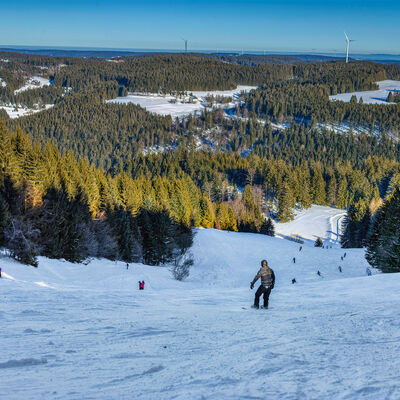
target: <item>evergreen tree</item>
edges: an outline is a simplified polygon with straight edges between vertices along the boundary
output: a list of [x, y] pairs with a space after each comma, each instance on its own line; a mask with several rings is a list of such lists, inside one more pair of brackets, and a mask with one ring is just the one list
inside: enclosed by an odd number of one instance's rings
[[87, 225], [90, 220], [90, 213], [85, 199], [82, 193], [78, 192], [75, 198], [70, 201], [65, 188], [59, 191], [55, 189], [50, 189], [46, 195], [43, 207], [38, 212], [42, 214], [38, 221], [40, 232], [40, 242], [43, 247], [43, 255], [53, 258], [63, 258], [72, 262], [80, 262], [89, 256], [88, 245], [88, 234]]
[[380, 269], [384, 272], [400, 272], [400, 189], [396, 189], [392, 195], [384, 204], [379, 211], [375, 215], [371, 229], [368, 236], [366, 258], [371, 265]]
[[6, 201], [0, 191], [0, 247], [4, 246], [5, 242], [5, 231], [8, 227], [10, 223], [11, 216], [10, 214], [8, 205]]
[[274, 237], [275, 235], [275, 229], [271, 218], [269, 216], [266, 220], [265, 218], [264, 221], [261, 227], [260, 232], [262, 234], [263, 234]]
[[295, 203], [295, 201], [290, 188], [288, 184], [284, 183], [279, 192], [278, 197], [278, 208], [277, 217], [280, 222], [287, 222], [293, 219], [294, 215], [293, 210]]
[[314, 245], [314, 247], [321, 247], [323, 246], [323, 242], [321, 238], [319, 237], [315, 240]]

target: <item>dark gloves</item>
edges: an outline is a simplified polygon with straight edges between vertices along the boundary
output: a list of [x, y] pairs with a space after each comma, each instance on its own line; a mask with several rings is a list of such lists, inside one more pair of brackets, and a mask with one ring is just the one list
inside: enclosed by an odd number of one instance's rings
[[254, 284], [253, 281], [250, 285], [250, 289], [253, 289], [254, 288]]

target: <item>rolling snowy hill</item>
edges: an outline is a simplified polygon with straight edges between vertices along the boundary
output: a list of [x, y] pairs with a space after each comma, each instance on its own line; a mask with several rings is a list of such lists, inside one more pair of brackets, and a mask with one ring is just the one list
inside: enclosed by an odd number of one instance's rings
[[[193, 248], [195, 264], [186, 282], [175, 281], [167, 268], [131, 264], [128, 271], [123, 263], [96, 259], [86, 266], [41, 258], [38, 269], [21, 265], [5, 257], [0, 259], [3, 275], [0, 281], [0, 399], [33, 399], [291, 399], [399, 399], [400, 303], [399, 288], [400, 274], [383, 275], [373, 270], [373, 276], [366, 276], [367, 265], [362, 249], [348, 250], [343, 262], [344, 250], [339, 248], [315, 248], [307, 240], [301, 252], [297, 243], [261, 235], [198, 229]], [[271, 295], [269, 311], [250, 309], [254, 294], [248, 287], [263, 258], [267, 258], [278, 279]], [[145, 291], [138, 291], [138, 280], [146, 280]], [[290, 284], [294, 276], [298, 283]], [[321, 270], [322, 278], [315, 273]]]

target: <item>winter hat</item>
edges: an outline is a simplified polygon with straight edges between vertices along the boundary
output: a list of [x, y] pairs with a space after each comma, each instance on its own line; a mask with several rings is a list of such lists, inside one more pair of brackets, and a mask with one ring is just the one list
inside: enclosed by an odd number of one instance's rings
[[267, 267], [268, 267], [268, 263], [267, 260], [262, 260], [261, 263], [261, 265], [262, 267], [265, 261]]

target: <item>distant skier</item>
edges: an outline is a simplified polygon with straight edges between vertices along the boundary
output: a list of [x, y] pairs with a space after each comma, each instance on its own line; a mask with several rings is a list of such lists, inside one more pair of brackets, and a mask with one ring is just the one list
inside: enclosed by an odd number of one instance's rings
[[371, 269], [368, 267], [367, 266], [366, 271], [367, 275], [370, 276], [372, 275]]
[[341, 274], [342, 272], [342, 267], [340, 266], [339, 265], [338, 269]]
[[261, 277], [261, 284], [257, 290], [255, 294], [254, 305], [253, 307], [259, 309], [259, 299], [263, 293], [263, 301], [264, 309], [268, 309], [269, 298], [271, 291], [274, 288], [275, 278], [274, 270], [270, 269], [266, 260], [261, 260], [261, 267], [257, 274], [254, 278], [250, 285], [250, 288], [253, 289], [256, 282]]
[[341, 261], [345, 260], [344, 259], [342, 255], [341, 257]]
[[319, 270], [317, 272], [318, 277], [319, 276], [321, 276], [321, 274]]
[[302, 250], [302, 246], [300, 246], [299, 249], [300, 253]]
[[293, 263], [296, 263], [296, 259], [297, 258], [293, 257]]
[[345, 258], [347, 254], [345, 251], [343, 258], [344, 257]]
[[2, 271], [0, 266], [0, 279], [2, 277], [1, 273]]
[[139, 290], [144, 290], [145, 282], [143, 281], [139, 281]]
[[129, 263], [126, 263], [126, 268], [128, 271], [129, 267]]
[[292, 279], [292, 284], [295, 284], [297, 282], [295, 278]]

